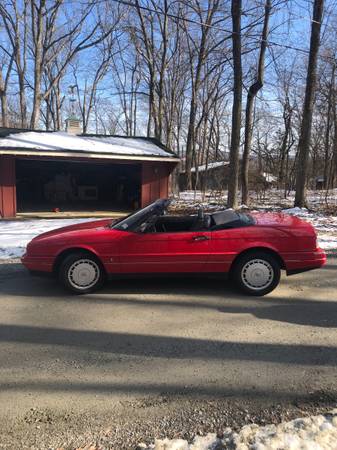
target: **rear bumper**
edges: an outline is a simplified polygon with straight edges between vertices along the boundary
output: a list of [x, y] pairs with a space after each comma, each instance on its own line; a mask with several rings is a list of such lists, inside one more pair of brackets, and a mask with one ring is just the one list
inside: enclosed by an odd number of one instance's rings
[[322, 267], [326, 262], [326, 254], [323, 249], [318, 248], [312, 252], [300, 252], [282, 255], [286, 267], [287, 275], [290, 275]]
[[22, 264], [30, 271], [33, 272], [37, 272], [50, 273], [54, 270], [53, 269], [54, 258], [42, 257], [35, 256], [33, 257], [26, 254], [25, 254], [21, 259]]

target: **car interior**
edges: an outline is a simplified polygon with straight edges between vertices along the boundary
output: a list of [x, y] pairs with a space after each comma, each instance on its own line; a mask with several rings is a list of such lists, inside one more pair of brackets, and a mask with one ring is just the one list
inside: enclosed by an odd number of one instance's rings
[[163, 215], [152, 218], [144, 224], [142, 224], [139, 231], [149, 233], [177, 232], [200, 231], [211, 231], [236, 228], [252, 225], [254, 222], [251, 216], [230, 210], [221, 211], [210, 214], [204, 212], [204, 210], [200, 208], [197, 215]]

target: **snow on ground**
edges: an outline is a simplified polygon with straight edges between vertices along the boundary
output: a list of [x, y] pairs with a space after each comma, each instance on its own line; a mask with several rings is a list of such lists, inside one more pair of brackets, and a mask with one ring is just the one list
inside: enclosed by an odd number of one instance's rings
[[[272, 208], [276, 207], [285, 208], [291, 208], [294, 203], [295, 195], [295, 191], [290, 191], [284, 199], [284, 191], [273, 188], [263, 192], [258, 193], [254, 192], [250, 192], [251, 203], [256, 207], [263, 208]], [[184, 191], [179, 194], [178, 198], [180, 202], [190, 202], [201, 203], [199, 202], [211, 203], [226, 204], [227, 198], [227, 191], [209, 191], [204, 194], [200, 191]], [[309, 207], [316, 210], [324, 206], [337, 206], [337, 189], [333, 189], [326, 195], [325, 191], [309, 190], [307, 196]]]
[[55, 219], [45, 220], [41, 219], [23, 220], [4, 221], [0, 222], [0, 259], [12, 259], [21, 257], [24, 254], [26, 246], [34, 237], [42, 233], [58, 228], [74, 224], [98, 219], [81, 218], [83, 219]]
[[318, 242], [319, 246], [325, 250], [337, 250], [337, 216], [330, 216], [322, 214], [323, 213], [309, 212], [306, 208], [302, 208], [294, 207], [296, 208], [284, 209], [283, 208], [282, 213], [294, 215], [310, 222], [315, 228], [317, 232], [318, 236]]
[[206, 436], [196, 436], [190, 445], [187, 441], [180, 439], [172, 439], [156, 440], [154, 444], [147, 446], [141, 443], [138, 448], [142, 448], [145, 450], [214, 450], [218, 449], [255, 450], [337, 450], [337, 409], [330, 414], [313, 416], [306, 418], [301, 418], [275, 425], [259, 426], [255, 424], [243, 426], [238, 433], [234, 432], [229, 428], [225, 430], [223, 438], [219, 438], [214, 434], [209, 434]]

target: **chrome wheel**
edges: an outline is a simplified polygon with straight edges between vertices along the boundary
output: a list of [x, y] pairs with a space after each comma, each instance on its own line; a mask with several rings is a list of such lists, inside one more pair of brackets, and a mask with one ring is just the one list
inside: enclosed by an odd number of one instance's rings
[[247, 262], [243, 265], [241, 272], [241, 276], [242, 282], [247, 288], [258, 291], [268, 288], [272, 284], [274, 277], [274, 270], [272, 266], [268, 261], [261, 259], [252, 259]]
[[90, 259], [79, 259], [70, 265], [67, 276], [70, 285], [78, 290], [86, 290], [92, 288], [99, 281], [100, 277], [100, 269], [97, 263]]

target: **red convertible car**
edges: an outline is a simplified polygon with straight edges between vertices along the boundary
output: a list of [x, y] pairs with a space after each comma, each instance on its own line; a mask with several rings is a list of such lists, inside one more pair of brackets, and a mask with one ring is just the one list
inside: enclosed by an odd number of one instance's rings
[[64, 286], [75, 293], [89, 293], [100, 286], [108, 276], [127, 274], [228, 273], [242, 291], [252, 295], [264, 295], [270, 292], [278, 285], [282, 268], [289, 275], [320, 267], [327, 261], [324, 251], [317, 247], [316, 233], [312, 225], [295, 217], [274, 213], [238, 213], [230, 209], [206, 214], [201, 208], [196, 215], [171, 215], [166, 212], [171, 200], [159, 200], [119, 221], [101, 220], [69, 226], [39, 235], [28, 244], [26, 253], [22, 259], [23, 264], [32, 272], [48, 272], [56, 275]]

